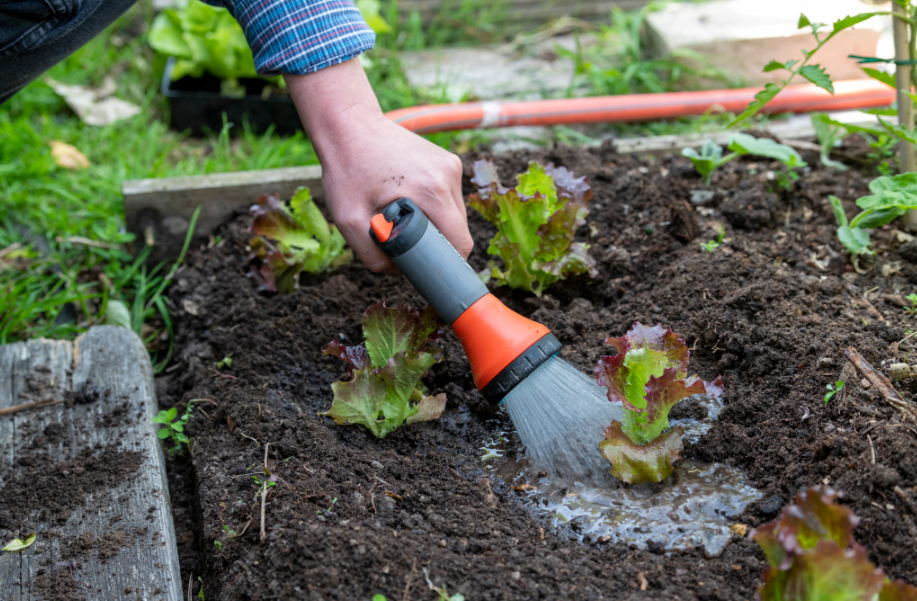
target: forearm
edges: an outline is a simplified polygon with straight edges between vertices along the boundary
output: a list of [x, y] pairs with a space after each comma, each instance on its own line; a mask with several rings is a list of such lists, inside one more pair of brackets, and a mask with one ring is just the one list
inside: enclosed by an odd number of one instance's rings
[[386, 120], [358, 58], [341, 63], [307, 75], [283, 75], [307, 133], [315, 148], [321, 162], [327, 168], [341, 160], [335, 150], [344, 147], [365, 129]]

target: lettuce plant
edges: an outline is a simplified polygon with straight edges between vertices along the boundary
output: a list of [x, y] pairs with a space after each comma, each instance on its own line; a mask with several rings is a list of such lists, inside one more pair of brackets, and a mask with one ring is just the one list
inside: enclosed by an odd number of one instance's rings
[[837, 231], [838, 239], [852, 255], [865, 254], [874, 254], [870, 247], [871, 242], [868, 230], [880, 227], [902, 215], [908, 210], [917, 209], [917, 173], [910, 172], [891, 176], [881, 176], [874, 179], [868, 184], [872, 194], [861, 198], [855, 202], [862, 211], [855, 217], [848, 221], [840, 200], [833, 196], [829, 196], [838, 226]]
[[866, 549], [855, 541], [851, 533], [859, 521], [851, 510], [835, 503], [840, 494], [827, 487], [816, 486], [797, 495], [795, 502], [784, 509], [779, 519], [756, 528], [751, 536], [764, 552], [770, 567], [765, 570], [756, 597], [759, 601], [901, 601], [917, 599], [917, 589], [901, 580], [890, 581], [883, 572], [868, 560]]
[[330, 410], [319, 415], [328, 415], [339, 425], [362, 425], [380, 439], [406, 422], [410, 424], [438, 419], [446, 405], [446, 394], [427, 396], [420, 380], [431, 367], [442, 359], [441, 351], [426, 348], [441, 336], [442, 323], [429, 306], [423, 313], [402, 304], [390, 309], [381, 301], [370, 306], [363, 314], [364, 343], [356, 346], [346, 346], [334, 339], [322, 353], [336, 356], [349, 364], [348, 370], [349, 380], [332, 383], [334, 397]]
[[544, 166], [532, 161], [527, 171], [518, 177], [519, 183], [514, 189], [501, 186], [494, 163], [486, 159], [474, 162], [472, 182], [478, 190], [469, 196], [468, 204], [497, 226], [498, 232], [488, 246], [488, 253], [500, 257], [504, 263], [502, 269], [492, 261], [488, 270], [481, 274], [486, 279], [492, 278], [499, 284], [528, 290], [540, 296], [548, 286], [573, 274], [588, 273], [594, 277], [597, 273], [594, 260], [588, 253], [589, 245], [573, 241], [576, 229], [584, 224], [588, 210], [585, 206], [593, 194], [585, 176], [577, 178], [565, 167]]
[[664, 433], [669, 426], [668, 413], [680, 399], [702, 393], [716, 398], [724, 392], [720, 376], [712, 383], [701, 380], [695, 376], [686, 377], [690, 352], [681, 338], [659, 325], [652, 327], [644, 326], [638, 322], [623, 337], [606, 339], [617, 351], [617, 355], [601, 357], [595, 369], [597, 384], [607, 387], [608, 400], [622, 403], [624, 408], [624, 422], [613, 421], [605, 431], [605, 438], [600, 444], [601, 453], [612, 463], [611, 474], [626, 483], [659, 482], [670, 475], [683, 447], [682, 439], [683, 429], [678, 426]]
[[263, 195], [250, 209], [253, 219], [250, 229], [255, 235], [250, 242], [251, 259], [260, 261], [260, 266], [251, 270], [248, 275], [257, 281], [261, 290], [289, 293], [298, 288], [298, 276], [300, 272], [319, 273], [348, 264], [352, 259], [352, 252], [345, 248], [345, 241], [334, 225], [329, 225], [312, 199], [308, 188], [303, 187], [298, 189], [291, 200], [289, 210], [274, 195]]

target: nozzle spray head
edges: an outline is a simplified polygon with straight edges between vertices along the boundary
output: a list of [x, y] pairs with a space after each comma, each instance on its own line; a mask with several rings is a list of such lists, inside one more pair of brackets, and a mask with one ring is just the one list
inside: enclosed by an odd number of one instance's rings
[[462, 343], [470, 364], [476, 388], [492, 403], [497, 404], [517, 385], [561, 348], [559, 341], [544, 325], [528, 319], [511, 310], [490, 293], [476, 273], [410, 199], [402, 198], [388, 205], [371, 220], [370, 235], [380, 248], [402, 272], [445, 322], [451, 326]]

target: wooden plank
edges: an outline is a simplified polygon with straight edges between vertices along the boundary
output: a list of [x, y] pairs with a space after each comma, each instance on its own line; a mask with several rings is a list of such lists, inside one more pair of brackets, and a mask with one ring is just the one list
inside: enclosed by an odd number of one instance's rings
[[[126, 328], [98, 325], [75, 341], [34, 340], [0, 347], [0, 408], [79, 393], [81, 400], [99, 398], [82, 404], [60, 404], [0, 417], [0, 499], [9, 497], [11, 487], [27, 488], [20, 479], [27, 473], [38, 493], [54, 486], [63, 489], [60, 503], [46, 496], [44, 506], [0, 506], [0, 544], [35, 531], [38, 540], [24, 552], [0, 554], [0, 589], [10, 601], [41, 599], [53, 582], [80, 598], [103, 601], [130, 598], [154, 601], [178, 601], [182, 599], [179, 567], [162, 451], [150, 418], [157, 412], [149, 357], [138, 337]], [[101, 456], [107, 459], [95, 471], [90, 462]], [[96, 485], [104, 473], [104, 485]], [[26, 496], [30, 504], [36, 497]]]
[[245, 211], [262, 194], [273, 193], [282, 198], [289, 198], [299, 186], [307, 186], [316, 198], [322, 198], [321, 166], [310, 166], [155, 179], [127, 180], [122, 183], [126, 228], [137, 236], [135, 252], [145, 244], [152, 244], [154, 249], [149, 261], [153, 263], [177, 257], [184, 241], [190, 219], [198, 206], [203, 207], [194, 234], [199, 242], [238, 211]]

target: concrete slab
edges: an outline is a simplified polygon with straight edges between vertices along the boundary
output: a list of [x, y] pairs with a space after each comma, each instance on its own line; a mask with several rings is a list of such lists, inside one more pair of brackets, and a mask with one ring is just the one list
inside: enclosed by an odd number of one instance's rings
[[[645, 26], [644, 37], [648, 52], [655, 57], [686, 51], [698, 53], [714, 66], [744, 79], [747, 85], [779, 82], [786, 72], [761, 73], [762, 67], [772, 59], [782, 62], [801, 58], [800, 49], [812, 49], [815, 44], [810, 31], [796, 29], [799, 16], [802, 12], [813, 22], [831, 23], [848, 15], [890, 10], [890, 3], [870, 7], [858, 0], [771, 0], [765, 3], [758, 0], [718, 0], [699, 4], [673, 3], [662, 10], [648, 15]], [[814, 62], [822, 65], [835, 80], [866, 78], [855, 60], [847, 58], [850, 54], [875, 56], [882, 32], [891, 27], [891, 17], [876, 17], [839, 34], [819, 51]], [[685, 62], [697, 62], [684, 58]]]
[[469, 97], [482, 100], [499, 99], [537, 99], [561, 96], [570, 85], [574, 69], [574, 62], [558, 56], [552, 50], [556, 44], [566, 48], [574, 48], [573, 36], [559, 36], [521, 53], [505, 47], [448, 48], [403, 53], [402, 64], [410, 85], [429, 90], [453, 103]]

